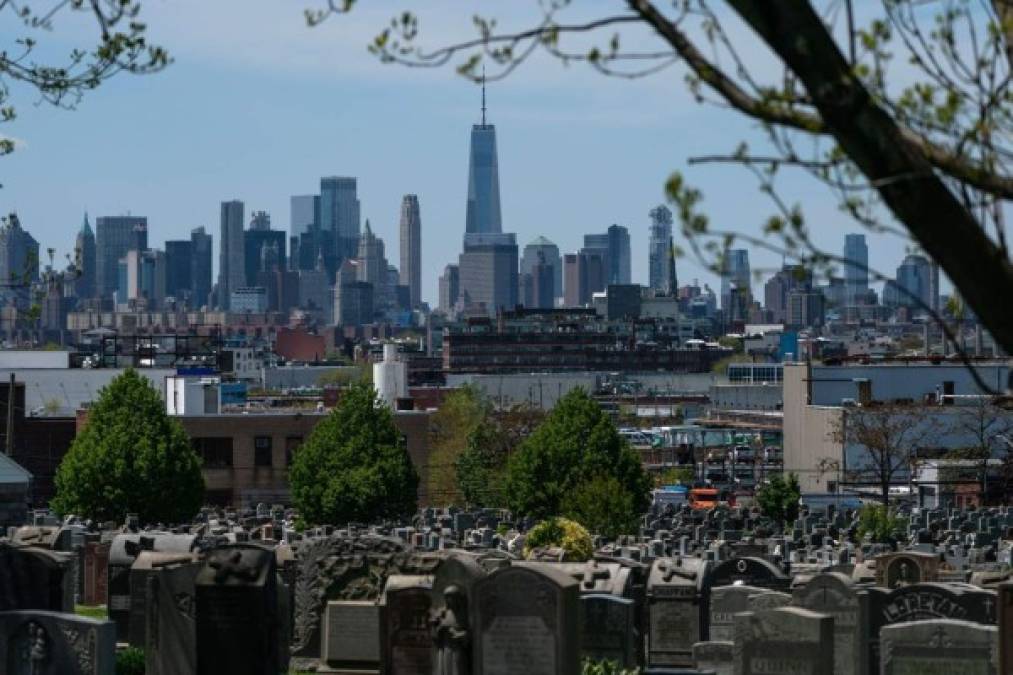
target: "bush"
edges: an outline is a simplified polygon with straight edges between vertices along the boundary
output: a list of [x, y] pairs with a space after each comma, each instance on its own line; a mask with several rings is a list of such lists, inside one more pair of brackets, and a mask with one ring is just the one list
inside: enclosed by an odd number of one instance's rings
[[129, 368], [100, 391], [99, 398], [89, 410], [86, 425], [76, 437], [58, 469], [56, 477], [56, 494], [51, 507], [61, 514], [74, 514], [95, 520], [123, 522], [128, 513], [137, 513], [142, 523], [187, 523], [197, 512], [203, 500], [204, 484], [200, 461], [180, 423], [166, 414], [165, 403], [146, 378]]
[[528, 532], [525, 541], [524, 554], [527, 558], [534, 549], [548, 547], [557, 547], [564, 550], [564, 561], [571, 562], [583, 562], [589, 560], [593, 554], [593, 542], [589, 533], [581, 524], [565, 518], [552, 518], [539, 523]]
[[379, 404], [371, 384], [357, 383], [351, 386], [331, 413], [317, 425], [307, 441], [295, 451], [289, 477], [293, 501], [301, 517], [309, 523], [373, 522], [377, 520], [410, 517], [416, 510], [419, 478], [388, 407]]
[[596, 661], [585, 659], [582, 664], [582, 675], [637, 675], [639, 669], [628, 670], [623, 668], [615, 661], [610, 660]]
[[135, 647], [129, 647], [124, 650], [117, 652], [115, 670], [116, 675], [145, 675], [145, 654], [142, 649]]
[[766, 484], [757, 491], [756, 500], [759, 505], [763, 515], [780, 524], [794, 521], [798, 516], [801, 493], [797, 475], [791, 472], [786, 479], [780, 475], [776, 475]]
[[629, 495], [632, 511], [638, 514], [645, 512], [650, 502], [651, 479], [643, 469], [639, 456], [618, 433], [613, 423], [596, 402], [579, 388], [562, 397], [548, 416], [520, 445], [509, 458], [506, 475], [506, 492], [509, 508], [516, 515], [524, 515], [544, 519], [559, 515], [562, 511], [563, 503], [579, 486], [600, 476], [613, 476], [619, 489]]
[[894, 542], [898, 534], [902, 534], [906, 530], [907, 524], [906, 519], [889, 510], [881, 504], [867, 504], [860, 509], [859, 520], [857, 532], [859, 539], [863, 540], [868, 536], [873, 543], [889, 543]]

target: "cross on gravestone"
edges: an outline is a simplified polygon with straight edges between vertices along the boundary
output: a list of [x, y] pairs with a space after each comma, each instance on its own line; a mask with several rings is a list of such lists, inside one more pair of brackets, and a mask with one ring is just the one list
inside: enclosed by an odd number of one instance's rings
[[734, 641], [736, 646], [735, 660], [735, 672], [739, 675], [794, 675], [800, 673], [811, 675], [833, 675], [833, 618], [793, 606], [759, 612], [746, 612], [735, 615]]
[[879, 636], [881, 647], [881, 675], [933, 675], [937, 673], [949, 675], [998, 675], [997, 640], [998, 628], [964, 621], [938, 619], [896, 624], [884, 627]]
[[599, 579], [609, 579], [611, 574], [609, 569], [600, 567], [596, 559], [588, 562], [584, 569], [581, 581], [582, 588], [589, 589], [593, 589]]

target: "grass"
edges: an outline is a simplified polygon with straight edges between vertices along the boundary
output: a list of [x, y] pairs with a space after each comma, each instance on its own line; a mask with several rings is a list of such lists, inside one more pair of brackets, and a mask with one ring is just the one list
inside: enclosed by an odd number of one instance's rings
[[103, 605], [97, 606], [93, 606], [75, 605], [75, 614], [89, 618], [103, 620], [108, 618], [108, 614], [107, 607]]

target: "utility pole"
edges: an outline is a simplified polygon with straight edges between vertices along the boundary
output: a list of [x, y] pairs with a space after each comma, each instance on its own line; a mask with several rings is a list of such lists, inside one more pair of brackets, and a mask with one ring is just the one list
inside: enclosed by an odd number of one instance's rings
[[7, 456], [13, 457], [13, 433], [14, 411], [15, 383], [15, 374], [12, 372], [10, 376], [8, 392], [6, 430], [6, 443], [5, 452]]

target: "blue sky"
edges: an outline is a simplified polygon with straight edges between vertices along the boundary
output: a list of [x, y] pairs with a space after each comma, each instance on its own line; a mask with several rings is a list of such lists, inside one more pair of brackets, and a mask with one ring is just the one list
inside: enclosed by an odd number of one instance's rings
[[[402, 194], [419, 194], [423, 227], [423, 297], [435, 304], [438, 275], [459, 254], [464, 225], [469, 129], [479, 116], [479, 89], [449, 69], [422, 71], [380, 64], [364, 47], [394, 11], [411, 3], [378, 0], [316, 28], [307, 29], [301, 11], [314, 0], [150, 0], [143, 5], [153, 41], [166, 45], [176, 62], [163, 73], [143, 77], [119, 76], [88, 95], [74, 112], [36, 105], [27, 92], [13, 89], [20, 118], [0, 131], [20, 141], [16, 154], [0, 160], [0, 211], [17, 210], [25, 227], [46, 247], [56, 247], [59, 259], [70, 250], [85, 209], [92, 217], [130, 213], [149, 217], [149, 242], [156, 247], [202, 224], [218, 239], [219, 202], [238, 197], [248, 210], [268, 210], [275, 228], [289, 229], [289, 195], [315, 192], [321, 175], [357, 176], [363, 215], [386, 243], [389, 260], [398, 265], [397, 218]], [[582, 235], [618, 223], [631, 229], [634, 281], [646, 282], [648, 211], [663, 200], [663, 184], [674, 169], [705, 192], [704, 206], [714, 226], [755, 233], [774, 209], [748, 173], [732, 165], [687, 166], [688, 156], [732, 151], [741, 139], [761, 139], [754, 125], [734, 113], [692, 102], [679, 65], [642, 81], [608, 79], [579, 66], [565, 67], [549, 58], [538, 58], [489, 88], [489, 118], [498, 129], [504, 231], [516, 231], [521, 246], [542, 233], [567, 252], [580, 247]], [[425, 2], [421, 30], [431, 45], [470, 35], [472, 7], [495, 12], [510, 25], [530, 23], [536, 3], [434, 0]], [[788, 198], [801, 201], [818, 242], [839, 253], [846, 232], [857, 230], [820, 185], [799, 176], [783, 183]], [[904, 254], [905, 242], [870, 235], [870, 264], [882, 270], [893, 271]], [[717, 289], [716, 279], [689, 259], [678, 261], [680, 283], [697, 278]], [[751, 251], [753, 268], [778, 266], [780, 258]], [[746, 54], [764, 70], [767, 57], [753, 39]], [[69, 43], [80, 28], [70, 21], [53, 39]], [[642, 31], [628, 38], [646, 47], [655, 39]], [[610, 5], [592, 0], [591, 9]]]

